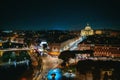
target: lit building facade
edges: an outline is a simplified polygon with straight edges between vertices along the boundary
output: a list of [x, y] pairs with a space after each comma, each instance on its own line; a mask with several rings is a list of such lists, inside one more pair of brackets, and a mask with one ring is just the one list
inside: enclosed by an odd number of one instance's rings
[[94, 48], [94, 52], [95, 50], [94, 55], [95, 56], [100, 56], [105, 57], [103, 56], [108, 57], [114, 57], [112, 58], [116, 57], [120, 57], [120, 47], [108, 46], [96, 45]]
[[95, 34], [100, 35], [104, 32], [101, 30], [95, 30]]
[[96, 45], [92, 44], [87, 44], [81, 43], [83, 44], [79, 44], [78, 47], [79, 50], [90, 50], [90, 49], [94, 51], [94, 56], [99, 57], [114, 57], [112, 58], [116, 57], [120, 57], [120, 46], [112, 46], [108, 45], [94, 44]]
[[49, 55], [50, 54], [51, 55], [58, 56], [60, 53], [60, 45], [62, 44], [58, 43], [50, 43], [48, 44], [50, 49]]
[[103, 35], [109, 37], [116, 37], [120, 36], [120, 31], [118, 30], [108, 30], [102, 29], [100, 30], [94, 30], [94, 34], [99, 35]]
[[85, 36], [94, 35], [94, 31], [93, 30], [89, 25], [88, 23], [87, 25], [84, 30], [83, 28], [81, 31], [81, 36]]

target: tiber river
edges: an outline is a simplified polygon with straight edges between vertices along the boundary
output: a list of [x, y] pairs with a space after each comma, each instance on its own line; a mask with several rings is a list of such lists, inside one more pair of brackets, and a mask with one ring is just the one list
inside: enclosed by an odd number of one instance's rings
[[17, 65], [16, 66], [14, 65], [4, 65], [0, 66], [0, 80], [26, 80], [24, 79], [28, 80], [32, 80], [32, 77], [33, 71], [32, 67], [28, 66], [25, 64], [21, 64]]

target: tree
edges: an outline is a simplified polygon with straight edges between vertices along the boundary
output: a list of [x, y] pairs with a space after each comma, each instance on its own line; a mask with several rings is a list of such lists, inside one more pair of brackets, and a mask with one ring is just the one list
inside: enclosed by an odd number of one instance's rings
[[2, 60], [3, 62], [7, 62], [10, 58], [10, 54], [11, 56], [10, 52], [6, 51], [8, 52], [4, 52], [2, 56]]
[[58, 58], [63, 60], [64, 64], [68, 63], [69, 66], [69, 59], [71, 58], [75, 58], [76, 60], [76, 54], [90, 54], [90, 56], [93, 56], [93, 52], [95, 51], [91, 50], [87, 50], [79, 51], [81, 50], [76, 50], [70, 51], [69, 50], [61, 52], [59, 56], [58, 57]]
[[12, 52], [10, 56], [10, 57], [12, 60], [12, 61], [16, 60], [16, 53], [14, 52]]
[[76, 56], [76, 54], [90, 54], [90, 56], [93, 56], [93, 52], [95, 51], [91, 50], [87, 50], [79, 51], [81, 50], [76, 50], [70, 51], [69, 50], [61, 52], [59, 56], [57, 57], [63, 60], [65, 60], [69, 58], [75, 58]]
[[30, 61], [30, 57], [27, 51], [20, 51], [19, 55], [20, 59], [20, 60], [24, 60], [24, 58], [29, 59]]

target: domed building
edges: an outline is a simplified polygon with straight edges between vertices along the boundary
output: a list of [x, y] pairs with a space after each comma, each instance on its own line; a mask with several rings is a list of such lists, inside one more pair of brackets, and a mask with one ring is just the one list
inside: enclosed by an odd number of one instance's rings
[[83, 28], [81, 31], [81, 36], [87, 36], [95, 34], [94, 33], [93, 28], [92, 30], [91, 25], [90, 27], [88, 23], [87, 25], [84, 30]]

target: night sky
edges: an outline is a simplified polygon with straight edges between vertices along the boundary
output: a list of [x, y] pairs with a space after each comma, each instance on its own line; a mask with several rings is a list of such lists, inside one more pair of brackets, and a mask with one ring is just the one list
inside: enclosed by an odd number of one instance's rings
[[70, 30], [74, 30], [83, 29], [86, 25], [88, 22], [92, 28], [95, 29], [119, 29], [120, 31], [120, 6], [119, 2], [116, 2], [120, 0], [7, 0], [2, 0], [4, 1], [0, 1], [0, 29], [11, 30], [43, 30], [51, 29]]

